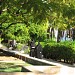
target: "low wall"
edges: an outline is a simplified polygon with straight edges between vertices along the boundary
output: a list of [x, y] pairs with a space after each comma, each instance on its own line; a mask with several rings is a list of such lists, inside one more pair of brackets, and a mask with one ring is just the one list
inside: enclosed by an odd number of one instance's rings
[[19, 53], [19, 52], [14, 51], [10, 51], [1, 49], [0, 50], [1, 51], [10, 56], [12, 56], [20, 59], [33, 65], [45, 65], [54, 66], [54, 64], [52, 64], [48, 61], [41, 59], [40, 59], [33, 57], [28, 56], [24, 54]]

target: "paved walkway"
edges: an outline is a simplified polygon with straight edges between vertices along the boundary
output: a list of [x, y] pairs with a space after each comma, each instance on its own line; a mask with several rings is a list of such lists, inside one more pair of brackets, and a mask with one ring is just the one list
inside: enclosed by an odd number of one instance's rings
[[[60, 62], [55, 61], [51, 59], [42, 59], [42, 61], [47, 62], [51, 62], [49, 63], [57, 66], [60, 67], [60, 71], [56, 74], [53, 75], [75, 75], [75, 66], [68, 64]], [[39, 68], [37, 69], [41, 71], [41, 66], [37, 67], [36, 68], [36, 69]], [[49, 67], [47, 66], [43, 68]], [[27, 56], [29, 56], [28, 54]], [[32, 69], [32, 68], [31, 67], [31, 69]]]

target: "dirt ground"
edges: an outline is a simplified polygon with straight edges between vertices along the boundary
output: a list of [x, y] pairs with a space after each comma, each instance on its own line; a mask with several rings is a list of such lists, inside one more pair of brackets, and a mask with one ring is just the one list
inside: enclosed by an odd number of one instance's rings
[[22, 63], [22, 60], [15, 58], [11, 56], [0, 56], [0, 61], [19, 61], [17, 62], [21, 61]]
[[2, 52], [0, 52], [0, 62], [4, 62], [15, 63], [25, 63], [25, 62], [17, 58], [10, 56], [8, 56]]

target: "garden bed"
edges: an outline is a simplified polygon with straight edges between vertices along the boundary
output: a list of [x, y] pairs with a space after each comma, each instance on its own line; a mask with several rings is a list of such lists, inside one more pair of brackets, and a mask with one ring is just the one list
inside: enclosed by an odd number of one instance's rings
[[32, 65], [28, 63], [17, 58], [10, 56], [8, 56], [2, 52], [0, 52], [0, 72], [21, 72], [22, 66], [30, 66]]
[[0, 72], [21, 72], [21, 66], [15, 65], [13, 64], [15, 63], [0, 63]]

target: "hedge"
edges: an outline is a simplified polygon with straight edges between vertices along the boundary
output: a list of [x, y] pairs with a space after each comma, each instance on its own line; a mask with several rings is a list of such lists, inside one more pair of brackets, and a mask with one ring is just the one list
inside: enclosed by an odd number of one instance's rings
[[64, 61], [65, 62], [71, 63], [75, 62], [75, 42], [61, 42], [59, 43], [48, 43], [44, 46], [43, 50], [43, 54], [45, 58], [50, 58], [56, 60], [60, 60], [60, 62], [62, 58]]

